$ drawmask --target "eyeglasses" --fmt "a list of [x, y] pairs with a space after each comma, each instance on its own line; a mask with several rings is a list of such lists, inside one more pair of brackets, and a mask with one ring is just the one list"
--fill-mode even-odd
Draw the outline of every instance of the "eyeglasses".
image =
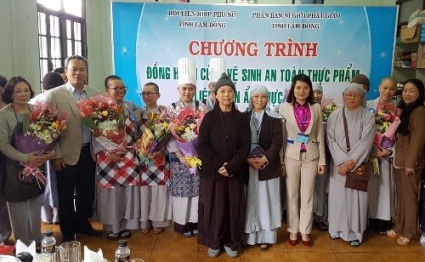
[[110, 89], [116, 91], [114, 92], [123, 91], [127, 91], [128, 87], [124, 86], [125, 87], [117, 87], [111, 88], [113, 87], [107, 88]]
[[143, 96], [148, 96], [148, 97], [155, 94], [159, 94], [156, 92], [157, 93], [153, 92], [141, 92], [140, 95]]

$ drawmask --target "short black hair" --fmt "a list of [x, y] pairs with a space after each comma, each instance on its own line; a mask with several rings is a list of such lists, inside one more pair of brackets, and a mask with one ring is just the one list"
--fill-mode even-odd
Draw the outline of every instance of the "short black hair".
[[5, 76], [1, 75], [0, 76], [0, 85], [1, 87], [5, 87], [5, 85], [6, 85], [8, 80], [7, 79]]
[[314, 102], [314, 94], [312, 86], [312, 82], [310, 78], [307, 75], [303, 74], [297, 74], [293, 79], [290, 90], [289, 90], [286, 101], [289, 103], [294, 103], [292, 102], [296, 101], [294, 93], [295, 86], [297, 81], [300, 81], [306, 83], [309, 87], [310, 90], [309, 95], [306, 100], [309, 104], [313, 104]]
[[88, 62], [86, 58], [82, 56], [78, 55], [73, 55], [68, 57], [67, 57], [65, 61], [65, 69], [68, 69], [69, 62], [72, 60], [79, 60], [84, 62], [87, 69], [88, 69]]
[[143, 85], [146, 86], [153, 86], [155, 90], [155, 92], [159, 93], [159, 86], [154, 82], [149, 82]]
[[108, 82], [111, 80], [121, 80], [122, 82], [122, 78], [118, 76], [114, 75], [110, 75], [106, 77], [104, 81], [104, 86], [106, 90], [108, 87]]
[[65, 72], [65, 68], [63, 67], [59, 67], [55, 69], [52, 71], [55, 73], [61, 74]]
[[15, 87], [19, 82], [25, 82], [29, 87], [31, 95], [30, 98], [33, 98], [34, 96], [34, 92], [31, 86], [27, 80], [20, 76], [15, 76], [10, 79], [5, 86], [3, 91], [1, 95], [2, 99], [5, 104], [9, 104], [13, 102], [13, 100], [12, 98]]

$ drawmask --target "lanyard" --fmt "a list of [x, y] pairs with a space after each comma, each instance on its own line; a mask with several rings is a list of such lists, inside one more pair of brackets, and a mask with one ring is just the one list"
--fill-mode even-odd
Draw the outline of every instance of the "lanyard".
[[[257, 138], [257, 142], [259, 142], [259, 137], [261, 129], [261, 123], [263, 118], [264, 112], [263, 110], [261, 113], [259, 119], [255, 116], [255, 112], [253, 110], [251, 116], [251, 121], [253, 124], [256, 132]], [[258, 125], [257, 127], [257, 123], [258, 121]]]

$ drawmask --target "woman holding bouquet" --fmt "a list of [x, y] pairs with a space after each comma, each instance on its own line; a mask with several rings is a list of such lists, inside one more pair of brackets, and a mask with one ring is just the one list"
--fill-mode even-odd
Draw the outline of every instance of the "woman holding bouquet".
[[22, 135], [24, 119], [28, 117], [32, 107], [28, 104], [29, 100], [33, 97], [34, 93], [29, 83], [23, 78], [18, 76], [10, 79], [6, 85], [2, 94], [2, 98], [6, 106], [0, 110], [0, 149], [4, 156], [5, 172], [1, 177], [1, 189], [3, 196], [7, 202], [12, 229], [14, 235], [15, 241], [19, 239], [28, 246], [33, 240], [40, 244], [41, 238], [41, 207], [40, 196], [44, 190], [44, 185], [36, 178], [29, 179], [31, 175], [27, 177], [21, 177], [22, 164], [31, 164], [36, 166], [40, 166], [53, 156], [53, 152], [47, 152], [41, 155], [37, 155], [34, 153], [24, 153], [17, 150], [15, 135], [19, 133]]
[[93, 139], [93, 147], [96, 154], [97, 198], [97, 213], [99, 222], [103, 224], [104, 229], [107, 233], [107, 238], [111, 240], [130, 238], [131, 234], [130, 230], [138, 230], [140, 209], [140, 195], [138, 186], [139, 182], [139, 176], [137, 171], [138, 163], [137, 158], [132, 150], [127, 150], [134, 144], [136, 128], [135, 121], [136, 119], [134, 114], [136, 107], [133, 103], [124, 99], [127, 89], [120, 77], [112, 75], [105, 78], [105, 92], [117, 103], [121, 116], [124, 120], [124, 132], [121, 145], [126, 149], [108, 150], [101, 145], [98, 141], [98, 137]]
[[[392, 163], [392, 148], [386, 148], [375, 144], [373, 152], [374, 152], [373, 158], [378, 164], [378, 174], [372, 175], [368, 183], [369, 215], [369, 226], [378, 232], [384, 234], [392, 228], [392, 217], [394, 214], [394, 197], [395, 193], [394, 188], [394, 181]], [[397, 90], [397, 80], [392, 77], [387, 77], [381, 80], [379, 87], [379, 97], [373, 100], [367, 101], [367, 108], [375, 115], [376, 125], [379, 129], [382, 126], [384, 121], [389, 121], [385, 124], [391, 124], [391, 122], [397, 115], [397, 106], [393, 98]], [[377, 130], [377, 132], [383, 133], [386, 130]], [[384, 119], [388, 116], [388, 120]]]
[[283, 165], [283, 160], [280, 154], [283, 145], [282, 116], [275, 112], [269, 109], [268, 90], [264, 85], [257, 85], [251, 91], [247, 115], [250, 120], [251, 134], [251, 149], [255, 151], [258, 147], [265, 151], [263, 156], [250, 154], [248, 159], [249, 169], [249, 179], [247, 197], [247, 208], [245, 222], [245, 243], [251, 245], [260, 244], [260, 249], [264, 251], [267, 250], [269, 245], [277, 242], [277, 230], [281, 225], [280, 181], [281, 171], [281, 161]]
[[[163, 232], [164, 228], [168, 226], [171, 215], [170, 203], [167, 194], [167, 185], [170, 175], [169, 164], [165, 149], [166, 143], [164, 146], [153, 152], [148, 153], [147, 156], [150, 160], [148, 164], [140, 161], [140, 167], [139, 171], [141, 179], [140, 185], [141, 198], [140, 196], [141, 214], [140, 220], [141, 224], [141, 233], [148, 233], [152, 225], [155, 234]], [[159, 88], [156, 83], [150, 82], [144, 85], [141, 94], [143, 100], [145, 104], [145, 108], [136, 110], [135, 114], [137, 119], [138, 133], [143, 134], [149, 126], [150, 117], [153, 115], [159, 115], [165, 111], [166, 107], [157, 105], [157, 101], [160, 97]]]
[[[199, 132], [199, 155], [202, 161], [199, 209], [199, 230], [198, 243], [209, 247], [208, 256], [217, 257], [223, 247], [228, 256], [233, 258], [238, 256], [238, 245], [243, 235], [244, 229], [246, 203], [245, 192], [245, 184], [249, 175], [247, 160], [250, 149], [250, 131], [249, 122], [246, 116], [235, 108], [234, 99], [236, 89], [234, 84], [224, 72], [216, 84], [215, 89], [217, 102], [213, 110], [207, 113], [204, 118]], [[278, 192], [275, 192], [277, 202], [279, 202]]]
[[400, 116], [401, 122], [396, 132], [397, 137], [394, 148], [395, 148], [393, 164], [394, 168], [396, 186], [397, 202], [396, 212], [397, 214], [394, 227], [392, 230], [387, 231], [387, 236], [397, 238], [397, 245], [406, 246], [417, 240], [419, 231], [418, 224], [419, 190], [422, 170], [425, 165], [425, 121], [422, 119], [425, 113], [424, 100], [425, 94], [423, 81], [416, 79], [408, 79], [404, 85], [401, 100], [398, 107], [403, 110]]
[[[172, 216], [174, 223], [174, 231], [180, 233], [186, 237], [190, 237], [198, 234], [198, 210], [199, 190], [200, 178], [197, 170], [191, 171], [191, 167], [181, 150], [175, 138], [172, 138], [168, 144], [167, 149], [170, 154], [170, 180], [168, 189], [168, 193], [171, 197], [172, 205]], [[205, 105], [194, 100], [196, 88], [196, 65], [194, 60], [186, 57], [178, 60], [178, 70], [179, 74], [178, 83], [178, 91], [180, 99], [176, 102], [171, 104], [167, 110], [174, 111], [181, 109], [190, 108], [196, 111], [205, 111]]]
[[305, 247], [312, 247], [310, 236], [313, 220], [313, 198], [315, 187], [316, 174], [323, 175], [325, 170], [326, 159], [325, 155], [324, 132], [321, 105], [312, 102], [314, 95], [310, 78], [307, 75], [301, 74], [294, 77], [292, 84], [287, 97], [287, 102], [279, 106], [279, 113], [286, 119], [285, 132], [285, 137], [286, 141], [284, 161], [286, 169], [287, 201], [288, 203], [288, 218], [289, 244], [295, 246], [298, 242], [298, 233], [301, 233], [302, 242]]

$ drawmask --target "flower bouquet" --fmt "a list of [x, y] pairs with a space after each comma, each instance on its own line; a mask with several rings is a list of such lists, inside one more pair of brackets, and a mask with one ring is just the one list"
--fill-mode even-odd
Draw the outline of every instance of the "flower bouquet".
[[117, 103], [110, 97], [101, 95], [97, 95], [88, 99], [83, 99], [77, 103], [77, 107], [79, 108], [82, 121], [89, 129], [97, 135], [94, 139], [110, 153], [114, 153], [121, 154], [127, 152], [122, 145], [124, 134], [124, 119], [123, 108], [117, 105]]
[[[14, 136], [14, 143], [16, 148], [23, 153], [29, 153], [36, 152], [39, 156], [48, 151], [52, 151], [54, 148], [58, 139], [63, 131], [66, 127], [67, 116], [58, 114], [51, 105], [43, 102], [37, 102], [29, 115], [24, 117], [22, 131], [18, 129]], [[21, 180], [28, 182], [32, 182], [35, 177], [38, 182], [45, 184], [45, 177], [40, 169], [36, 165], [20, 163], [24, 167], [20, 174], [22, 175]]]
[[166, 111], [160, 114], [156, 113], [149, 113], [146, 126], [141, 136], [136, 142], [135, 147], [141, 162], [142, 162], [146, 165], [152, 164], [151, 160], [148, 158], [148, 154], [155, 152], [163, 148], [171, 137], [172, 136], [170, 126], [171, 119], [169, 114]]
[[[397, 106], [394, 104], [389, 104], [382, 106], [379, 102], [376, 111], [373, 109], [370, 110], [375, 114], [375, 119], [376, 133], [374, 143], [374, 145], [387, 149], [393, 146], [395, 142], [395, 133], [397, 129], [400, 124], [400, 121]], [[379, 169], [379, 159], [375, 156], [371, 156], [371, 160], [373, 167], [373, 172], [376, 176], [380, 174]], [[374, 154], [372, 150], [372, 155]], [[376, 150], [375, 148], [372, 149]]]
[[324, 98], [322, 101], [322, 114], [323, 122], [327, 122], [327, 121], [329, 117], [332, 112], [339, 108], [339, 106], [334, 102], [332, 98]]
[[196, 149], [198, 145], [198, 133], [200, 124], [204, 114], [204, 111], [201, 109], [195, 109], [190, 107], [186, 107], [177, 111], [177, 115], [173, 122], [172, 132], [175, 139], [180, 149], [191, 167], [190, 172], [195, 175], [197, 166], [201, 166], [202, 164], [201, 160], [197, 157], [198, 155]]
[[375, 116], [376, 130], [376, 134], [374, 144], [379, 146], [383, 148], [389, 148], [393, 146], [395, 142], [395, 133], [400, 123], [397, 106], [393, 104], [382, 106], [378, 104]]

